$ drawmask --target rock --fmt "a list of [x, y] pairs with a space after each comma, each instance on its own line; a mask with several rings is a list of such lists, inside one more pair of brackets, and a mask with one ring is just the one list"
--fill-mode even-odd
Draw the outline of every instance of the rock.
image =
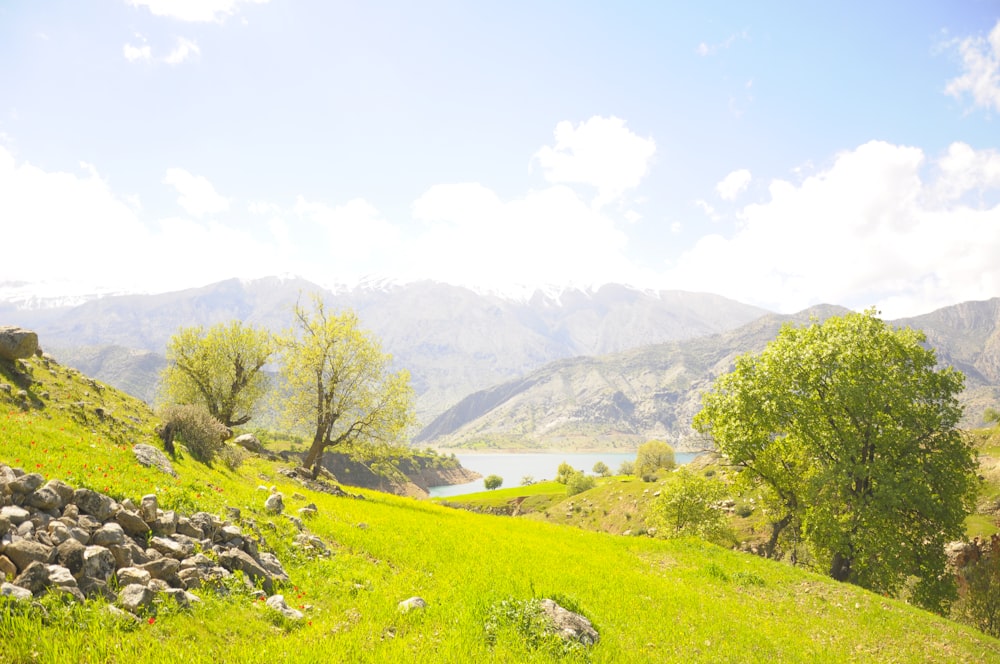
[[156, 520], [158, 512], [158, 506], [156, 494], [147, 494], [142, 497], [140, 507], [140, 516], [147, 524], [151, 524]]
[[119, 585], [125, 587], [130, 584], [138, 584], [146, 587], [152, 578], [148, 571], [134, 567], [124, 567], [118, 569], [116, 573]]
[[14, 585], [27, 589], [34, 595], [41, 595], [50, 585], [48, 568], [46, 564], [36, 561], [30, 563], [13, 581]]
[[23, 494], [30, 494], [42, 486], [45, 481], [44, 477], [40, 474], [36, 473], [28, 473], [12, 481], [7, 484], [8, 488], [14, 493]]
[[284, 599], [283, 595], [273, 595], [265, 601], [266, 606], [275, 611], [279, 612], [288, 619], [297, 621], [303, 619], [304, 614], [301, 612], [288, 606]]
[[138, 566], [142, 570], [148, 572], [153, 579], [158, 579], [168, 581], [176, 577], [177, 573], [180, 568], [180, 562], [172, 558], [160, 558]]
[[31, 591], [7, 582], [3, 582], [0, 586], [0, 597], [11, 598], [20, 601], [26, 601], [32, 599], [33, 595]]
[[147, 609], [153, 604], [154, 594], [147, 586], [136, 583], [131, 583], [124, 586], [117, 595], [117, 602], [120, 607], [131, 613], [135, 614]]
[[18, 525], [30, 519], [31, 513], [22, 507], [14, 505], [8, 505], [0, 508], [0, 518], [2, 518], [9, 522], [9, 524]]
[[53, 561], [56, 555], [54, 548], [28, 539], [18, 539], [5, 546], [4, 555], [13, 562], [17, 569], [23, 571], [33, 563], [47, 564]]
[[74, 491], [73, 502], [79, 509], [84, 514], [90, 515], [102, 522], [111, 517], [114, 512], [114, 501], [108, 496], [89, 489], [80, 488]]
[[17, 569], [13, 562], [4, 555], [0, 555], [0, 581], [12, 579], [17, 575]]
[[567, 610], [550, 599], [542, 599], [540, 605], [543, 615], [551, 622], [554, 634], [567, 641], [574, 641], [587, 646], [596, 644], [599, 640], [599, 635], [588, 619], [581, 615]]
[[0, 358], [13, 361], [13, 360], [31, 358], [38, 350], [38, 338], [35, 332], [12, 326], [1, 326], [0, 331]]
[[65, 483], [56, 479], [48, 481], [43, 487], [55, 492], [59, 496], [60, 502], [60, 509], [64, 507], [72, 501], [74, 493], [74, 489]]
[[83, 567], [84, 557], [86, 546], [76, 539], [68, 539], [58, 546], [56, 550], [56, 560], [62, 565], [68, 568], [74, 576], [78, 576]]
[[125, 539], [125, 534], [124, 530], [120, 524], [116, 522], [108, 522], [93, 533], [91, 540], [91, 544], [107, 547], [111, 545], [120, 545], [124, 543]]
[[259, 580], [262, 584], [263, 589], [270, 594], [272, 587], [272, 579], [265, 569], [247, 553], [239, 549], [228, 549], [219, 555], [219, 564], [223, 567], [231, 572], [240, 571], [251, 581], [255, 583]]
[[165, 596], [171, 599], [180, 607], [184, 609], [189, 608], [192, 603], [201, 601], [198, 597], [180, 588], [170, 588], [162, 592]]
[[259, 555], [259, 561], [261, 565], [275, 581], [282, 582], [286, 582], [290, 580], [287, 574], [283, 568], [278, 558], [273, 554], [265, 552]]
[[115, 515], [116, 522], [120, 525], [124, 532], [130, 536], [137, 537], [145, 537], [150, 530], [149, 526], [138, 513], [123, 509]]
[[177, 559], [178, 561], [182, 560], [193, 553], [193, 547], [189, 544], [183, 544], [173, 539], [161, 537], [153, 537], [150, 541], [150, 546], [161, 553], [166, 557]]
[[83, 556], [83, 565], [78, 575], [78, 579], [90, 579], [106, 583], [111, 579], [116, 570], [116, 562], [112, 553], [107, 548], [100, 546], [92, 545], [85, 548]]
[[427, 605], [425, 600], [418, 596], [414, 596], [400, 602], [397, 606], [400, 613], [407, 613], [413, 610], [420, 610], [425, 609]]
[[141, 464], [148, 467], [154, 467], [171, 476], [176, 477], [177, 475], [165, 453], [158, 449], [149, 445], [141, 444], [135, 444], [132, 449], [137, 461]]
[[266, 500], [264, 506], [266, 511], [271, 514], [281, 514], [284, 510], [283, 495], [279, 492], [271, 494]]
[[257, 438], [252, 434], [247, 433], [237, 437], [232, 441], [236, 444], [253, 453], [260, 453], [264, 451], [264, 448]]
[[160, 513], [150, 524], [151, 529], [154, 534], [161, 536], [169, 536], [175, 534], [178, 520], [176, 513], [171, 510]]
[[53, 564], [47, 565], [49, 583], [53, 586], [57, 586], [66, 589], [74, 589], [78, 588], [77, 581], [68, 568], [61, 565]]

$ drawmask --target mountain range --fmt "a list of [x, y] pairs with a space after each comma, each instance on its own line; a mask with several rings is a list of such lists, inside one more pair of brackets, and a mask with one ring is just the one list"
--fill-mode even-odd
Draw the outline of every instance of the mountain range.
[[715, 295], [674, 291], [643, 291], [619, 285], [607, 285], [595, 290], [568, 289], [515, 299], [429, 281], [401, 284], [371, 284], [329, 291], [303, 279], [273, 277], [255, 280], [232, 279], [199, 288], [154, 295], [120, 295], [103, 297], [72, 306], [43, 307], [37, 300], [0, 303], [0, 321], [36, 330], [46, 350], [67, 364], [152, 402], [167, 340], [182, 326], [210, 325], [235, 319], [276, 331], [290, 326], [295, 302], [318, 292], [330, 309], [352, 308], [365, 326], [377, 335], [398, 366], [408, 368], [417, 397], [417, 416], [425, 424], [469, 394], [524, 374], [559, 359], [585, 355], [598, 355], [665, 341], [702, 336], [737, 327], [761, 316], [766, 311]]

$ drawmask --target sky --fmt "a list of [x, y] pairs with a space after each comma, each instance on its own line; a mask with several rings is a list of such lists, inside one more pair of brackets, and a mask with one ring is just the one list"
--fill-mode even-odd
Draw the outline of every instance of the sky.
[[879, 310], [888, 318], [916, 315], [955, 303], [1000, 296], [1000, 2], [681, 2], [324, 0], [1, 0], [0, 5], [0, 295], [170, 291], [230, 279], [296, 274], [328, 287], [376, 279], [428, 279], [516, 295], [543, 288], [624, 283], [641, 288], [711, 292], [787, 314], [820, 302]]

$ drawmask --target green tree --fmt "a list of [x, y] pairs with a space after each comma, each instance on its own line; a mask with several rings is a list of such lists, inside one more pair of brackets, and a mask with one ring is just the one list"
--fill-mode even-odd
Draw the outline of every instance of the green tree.
[[727, 496], [727, 487], [720, 481], [704, 477], [683, 467], [672, 473], [652, 505], [651, 521], [658, 529], [658, 534], [668, 537], [694, 536], [720, 544], [727, 544], [733, 539], [725, 513], [718, 503]]
[[269, 332], [244, 325], [238, 320], [225, 324], [217, 324], [206, 330], [202, 326], [180, 328], [169, 340], [166, 351], [167, 366], [161, 375], [161, 397], [166, 403], [203, 405], [210, 415], [229, 428], [247, 423], [252, 418], [254, 409], [268, 390], [269, 381], [262, 369], [270, 360], [274, 351], [274, 343]]
[[598, 461], [593, 465], [592, 471], [597, 475], [604, 477], [608, 477], [611, 473], [609, 468], [603, 461]]
[[628, 460], [624, 460], [620, 465], [618, 471], [618, 475], [635, 475], [635, 465], [634, 461]]
[[295, 326], [280, 339], [282, 358], [281, 372], [286, 392], [283, 400], [285, 417], [292, 425], [306, 428], [313, 436], [303, 464], [307, 467], [317, 464], [325, 448], [343, 446], [355, 451], [361, 449], [371, 453], [393, 449], [398, 453], [399, 444], [414, 421], [409, 373], [404, 370], [390, 372], [391, 355], [383, 352], [377, 338], [360, 328], [357, 316], [350, 311], [329, 315], [320, 296], [313, 295], [311, 312], [297, 303], [294, 310]]
[[563, 484], [566, 484], [570, 476], [577, 472], [571, 465], [564, 461], [558, 466], [555, 482], [556, 481]]
[[783, 528], [798, 524], [817, 561], [836, 579], [851, 582], [881, 593], [897, 593], [910, 575], [918, 578], [912, 599], [927, 608], [941, 611], [954, 591], [950, 575], [945, 574], [944, 542], [959, 538], [976, 493], [975, 459], [971, 443], [956, 427], [963, 411], [956, 398], [963, 386], [963, 375], [951, 368], [936, 368], [935, 352], [924, 347], [925, 335], [910, 329], [893, 329], [868, 310], [798, 327], [787, 324], [761, 354], [738, 357], [733, 371], [718, 378], [695, 418], [695, 428], [710, 435], [748, 481], [767, 490], [770, 505], [781, 509], [772, 518], [772, 541]]
[[588, 476], [581, 471], [573, 471], [568, 477], [566, 482], [567, 488], [567, 494], [571, 496], [593, 488], [597, 485], [594, 476]]
[[645, 477], [651, 475], [661, 468], [671, 470], [675, 467], [675, 456], [673, 448], [665, 442], [657, 440], [652, 440], [645, 443], [638, 448], [635, 464], [635, 474], [641, 477]]
[[487, 490], [494, 490], [502, 486], [503, 479], [500, 475], [492, 474], [487, 476], [484, 480], [484, 485]]

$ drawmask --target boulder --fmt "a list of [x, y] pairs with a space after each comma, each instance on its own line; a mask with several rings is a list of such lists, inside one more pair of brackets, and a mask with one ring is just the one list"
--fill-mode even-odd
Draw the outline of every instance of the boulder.
[[253, 453], [260, 453], [264, 451], [264, 447], [253, 434], [247, 433], [239, 436], [234, 439], [234, 443]]
[[264, 590], [269, 593], [272, 588], [272, 579], [265, 569], [247, 553], [239, 549], [228, 549], [219, 554], [219, 564], [231, 572], [240, 571], [252, 582], [260, 581]]
[[570, 611], [562, 607], [550, 599], [543, 599], [540, 603], [542, 613], [551, 624], [553, 633], [567, 641], [574, 641], [587, 646], [596, 644], [599, 640], [599, 635], [588, 619], [581, 615]]
[[40, 562], [32, 562], [13, 580], [13, 584], [26, 589], [36, 596], [43, 594], [50, 584], [48, 566]]
[[73, 538], [65, 541], [56, 548], [56, 560], [62, 565], [68, 568], [74, 576], [78, 576], [83, 567], [86, 546], [77, 539]]
[[14, 493], [21, 494], [29, 494], [33, 492], [44, 484], [45, 480], [41, 474], [35, 473], [29, 473], [15, 479], [7, 483], [8, 488]]
[[13, 562], [4, 555], [0, 555], [0, 581], [12, 579], [17, 575], [17, 569]]
[[117, 595], [117, 604], [122, 608], [131, 613], [136, 614], [149, 608], [153, 604], [154, 594], [147, 586], [136, 583], [131, 583], [124, 586]]
[[144, 521], [140, 515], [135, 512], [123, 509], [115, 515], [115, 520], [121, 527], [125, 533], [131, 536], [145, 537], [150, 530], [148, 524]]
[[125, 567], [117, 569], [117, 577], [119, 585], [123, 587], [131, 584], [148, 585], [152, 578], [149, 572], [135, 567]]
[[[74, 491], [73, 502], [83, 514], [90, 515], [96, 518], [99, 522], [103, 522], [114, 514], [114, 501], [108, 496], [89, 489], [81, 488]], [[101, 526], [98, 522], [97, 527]]]
[[288, 606], [284, 599], [283, 595], [273, 595], [265, 601], [266, 606], [275, 611], [279, 612], [288, 619], [297, 621], [303, 619], [303, 613]]
[[13, 562], [17, 569], [23, 571], [33, 563], [37, 562], [47, 564], [55, 559], [55, 549], [38, 542], [26, 539], [18, 539], [7, 545], [4, 550], [4, 555]]
[[0, 586], [0, 597], [11, 598], [15, 600], [24, 601], [32, 599], [33, 595], [31, 591], [11, 583], [3, 582]]
[[402, 601], [398, 603], [397, 608], [400, 613], [407, 613], [414, 610], [420, 610], [425, 609], [427, 605], [425, 599], [415, 596]]
[[120, 545], [124, 544], [125, 538], [125, 531], [119, 523], [113, 521], [105, 524], [93, 533], [90, 544], [106, 547], [113, 545]]
[[133, 446], [133, 453], [140, 464], [149, 467], [154, 467], [171, 476], [176, 477], [177, 475], [165, 453], [158, 449], [149, 445], [141, 444], [137, 444]]
[[114, 556], [107, 548], [95, 545], [85, 547], [83, 558], [83, 565], [78, 575], [79, 579], [90, 579], [106, 583], [111, 579], [116, 570], [116, 562]]
[[268, 496], [264, 505], [265, 511], [271, 514], [281, 514], [284, 510], [283, 495], [279, 492], [275, 492]]
[[31, 358], [38, 350], [38, 338], [35, 332], [12, 326], [0, 326], [0, 359], [12, 360]]

